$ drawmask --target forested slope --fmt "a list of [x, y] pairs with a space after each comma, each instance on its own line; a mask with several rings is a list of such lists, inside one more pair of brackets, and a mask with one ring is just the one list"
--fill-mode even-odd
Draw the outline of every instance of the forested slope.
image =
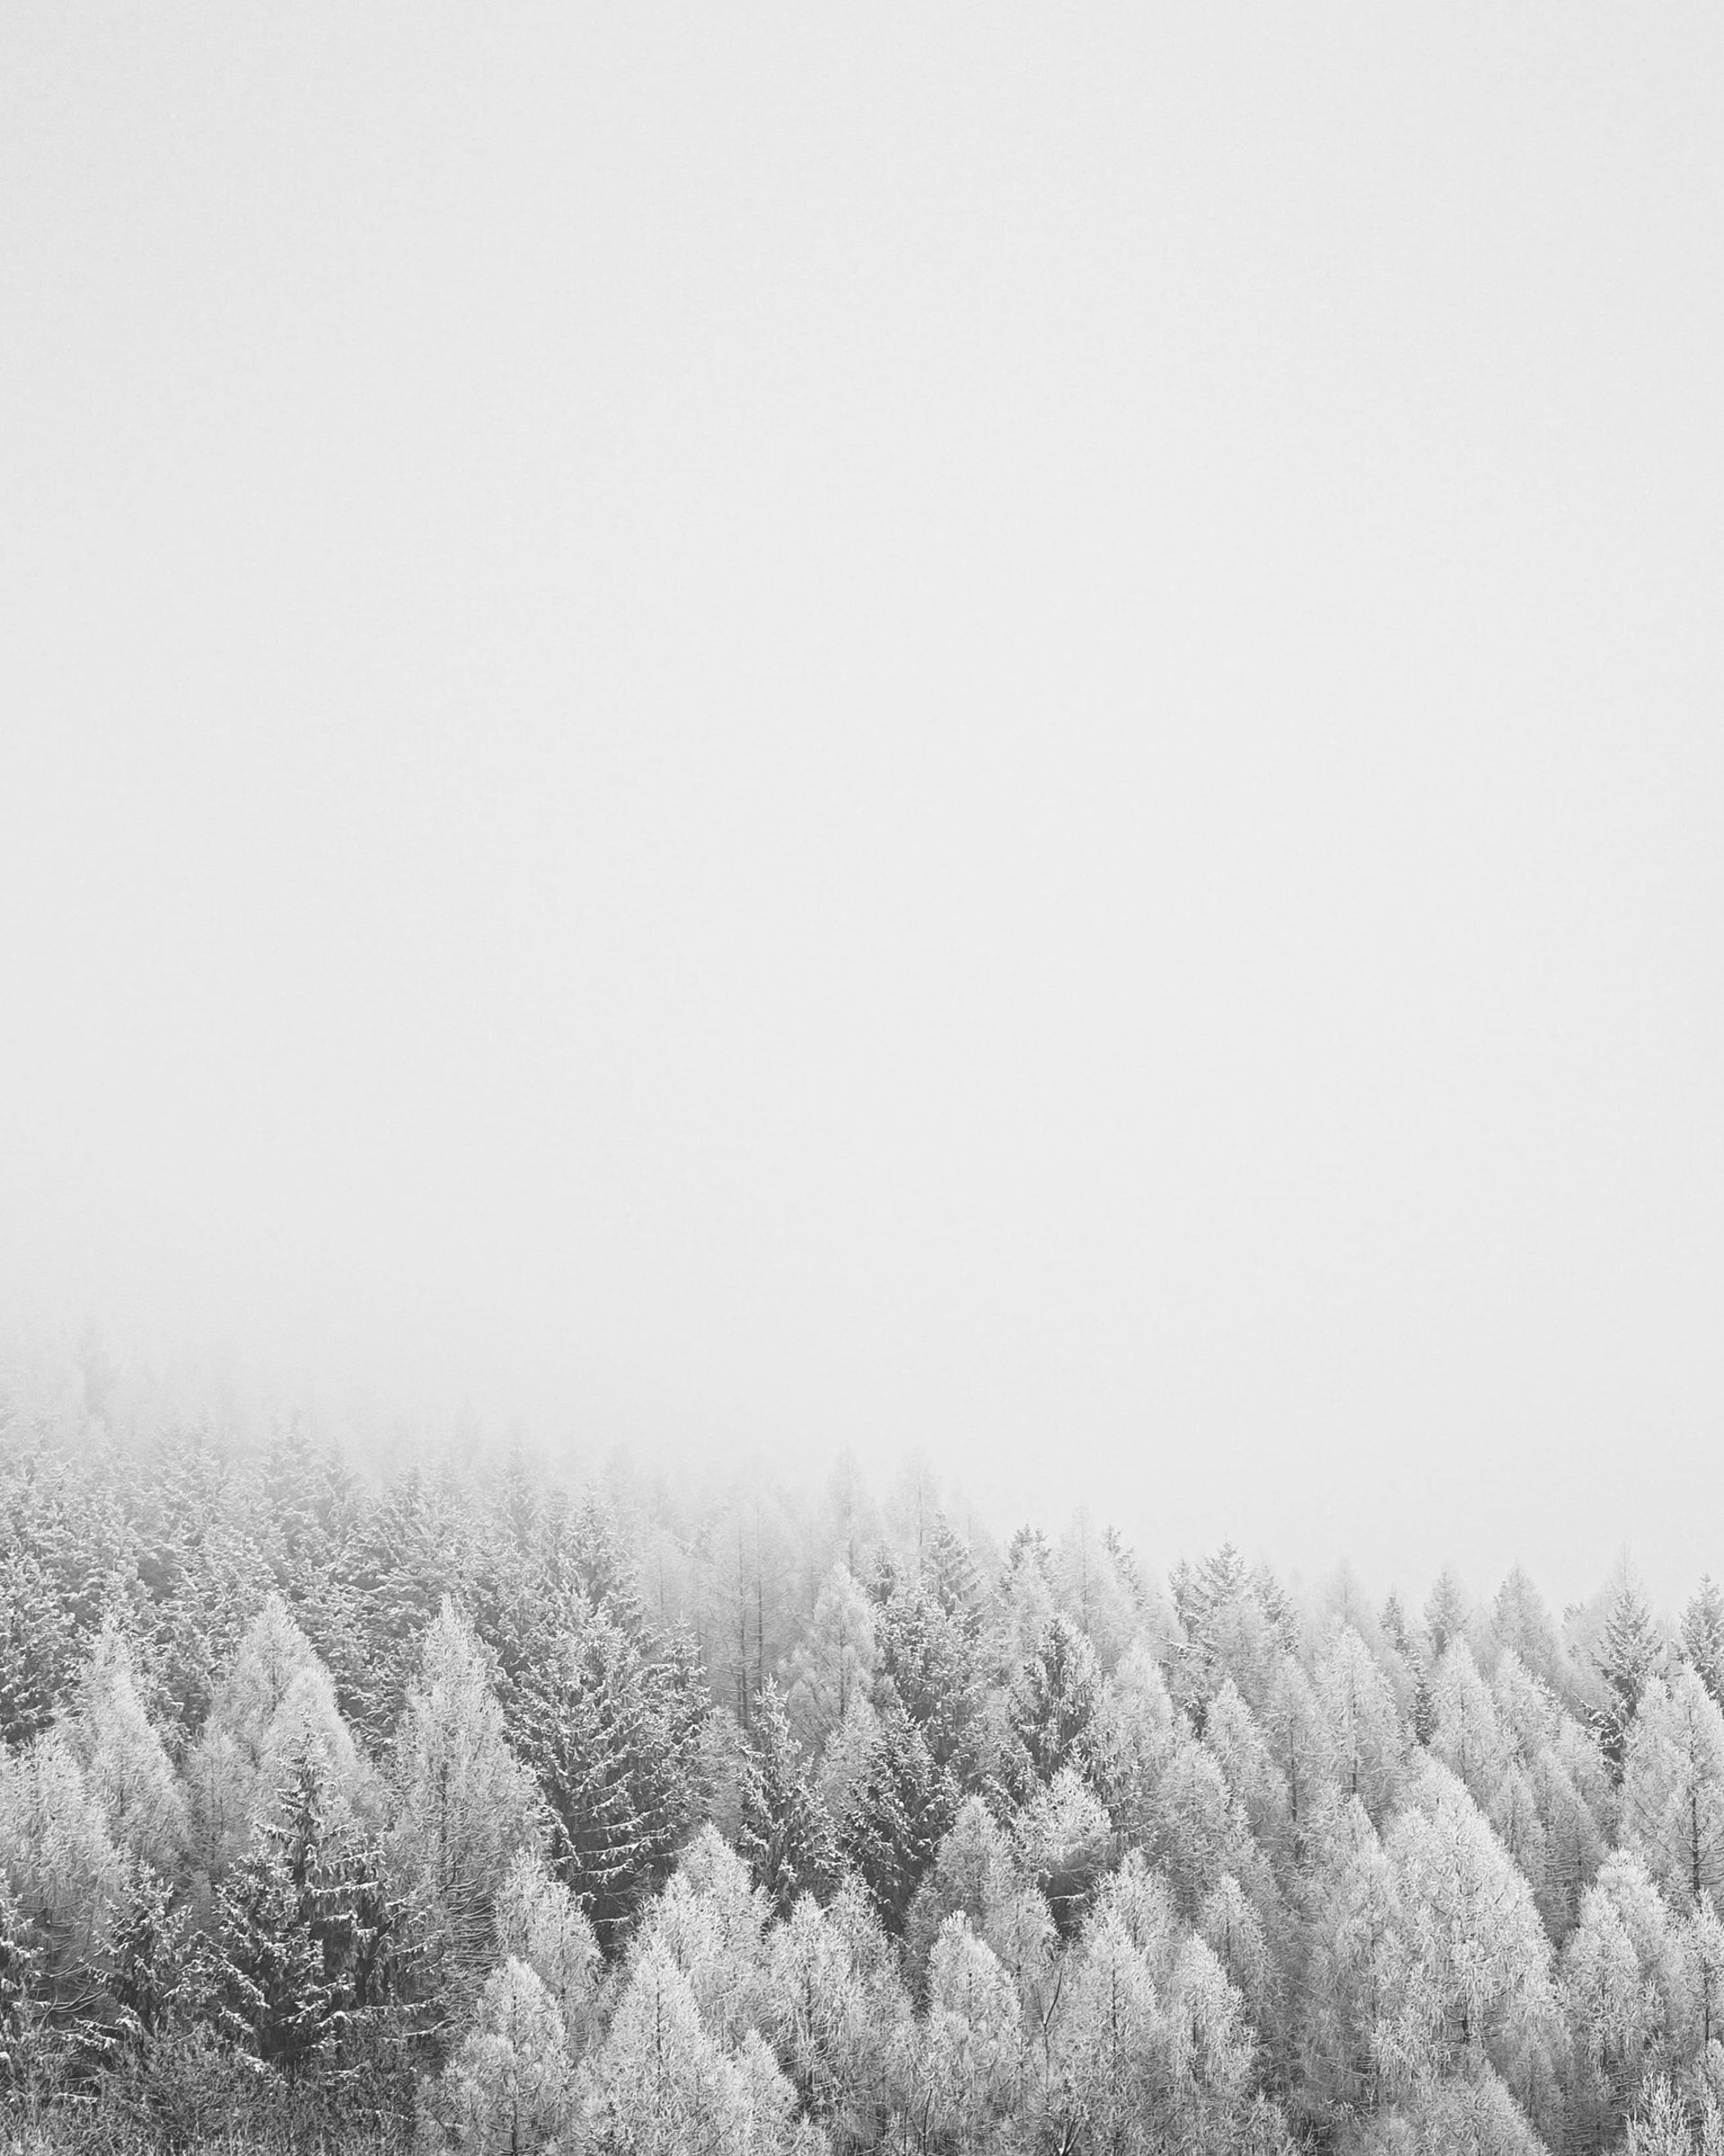
[[1668, 1637], [1626, 1576], [1559, 1621], [1521, 1572], [1475, 1604], [1446, 1575], [1421, 1606], [1370, 1606], [1347, 1577], [1297, 1598], [1227, 1548], [1155, 1582], [1110, 1532], [1025, 1528], [998, 1549], [912, 1474], [881, 1500], [848, 1473], [812, 1497], [744, 1483], [699, 1492], [610, 1474], [576, 1488], [514, 1454], [427, 1473], [364, 1474], [291, 1429], [259, 1445], [177, 1430], [116, 1441], [97, 1416], [66, 1429], [14, 1411], [0, 1423], [0, 2127], [29, 2146], [399, 2142], [478, 2150], [698, 2151], [1720, 2150], [1724, 2072], [1724, 1597], [1703, 1583]]

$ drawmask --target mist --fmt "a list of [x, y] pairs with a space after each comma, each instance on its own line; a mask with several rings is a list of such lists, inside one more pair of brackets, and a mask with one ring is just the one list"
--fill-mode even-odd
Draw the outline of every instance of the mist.
[[1227, 1538], [1282, 1565], [1423, 1585], [1447, 1562], [1482, 1589], [1521, 1560], [1558, 1596], [1591, 1592], [1623, 1548], [1670, 1602], [1708, 1565], [1724, 1414], [1724, 26], [1693, 11], [1389, 16], [990, 10], [507, 15], [315, 7], [140, 13], [15, 7], [0, 37], [0, 1316], [31, 1348], [94, 1332], [141, 1367], [318, 1404], [332, 1426], [409, 1427], [808, 1471], [848, 1450], [883, 1484], [915, 1453], [1004, 1530], [1087, 1503], [1162, 1564]]

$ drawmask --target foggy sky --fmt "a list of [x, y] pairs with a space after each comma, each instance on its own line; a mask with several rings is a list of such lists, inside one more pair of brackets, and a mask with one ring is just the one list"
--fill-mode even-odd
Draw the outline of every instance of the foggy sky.
[[1421, 1583], [1448, 1558], [1481, 1589], [1520, 1557], [1554, 1596], [1593, 1587], [1625, 1543], [1666, 1597], [1724, 1551], [1724, 21], [1713, 8], [1613, 9], [67, 7], [54, 0], [0, 19], [0, 1316], [102, 1327], [159, 1354], [200, 1341], [327, 1387], [601, 1441], [897, 1462], [919, 1447], [1003, 1526], [1087, 1499], [1163, 1562], [1230, 1536], [1311, 1575], [1347, 1551], [1370, 1580]]

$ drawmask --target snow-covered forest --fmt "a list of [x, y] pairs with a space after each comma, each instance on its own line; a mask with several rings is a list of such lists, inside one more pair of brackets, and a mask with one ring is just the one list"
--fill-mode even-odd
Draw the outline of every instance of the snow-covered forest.
[[512, 1450], [381, 1473], [287, 1428], [253, 1443], [202, 1426], [115, 1438], [101, 1417], [36, 1418], [0, 1409], [0, 2145], [719, 2152], [1676, 2151], [1724, 2149], [1724, 1594], [1707, 1581], [1666, 1618], [1625, 1571], [1561, 1613], [1520, 1571], [1474, 1594], [1450, 1575], [1375, 1602], [1347, 1575], [1297, 1590], [1226, 1546], [1155, 1578], [1101, 1522], [1029, 1523], [1000, 1544], [915, 1469], [880, 1489], [844, 1469], [810, 1493], [747, 1479], [658, 1483], [620, 1467], [573, 1481]]

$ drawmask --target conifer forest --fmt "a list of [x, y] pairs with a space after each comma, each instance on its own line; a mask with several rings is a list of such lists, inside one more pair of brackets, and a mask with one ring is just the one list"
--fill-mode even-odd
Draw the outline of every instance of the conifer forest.
[[1720, 2152], [1724, 2134], [1724, 1593], [1707, 1580], [1665, 1622], [1626, 1570], [1560, 1614], [1519, 1570], [1476, 1596], [1451, 1577], [1374, 1605], [1347, 1574], [1297, 1593], [1226, 1545], [1152, 1578], [1117, 1533], [1087, 1518], [1025, 1525], [1000, 1546], [915, 1469], [879, 1491], [843, 1466], [810, 1493], [742, 1478], [685, 1490], [618, 1465], [577, 1481], [510, 1450], [380, 1471], [288, 1427], [245, 1442], [203, 1424], [117, 1436], [88, 1412], [45, 1416], [10, 1404], [0, 1429], [0, 2147], [615, 2152]]

